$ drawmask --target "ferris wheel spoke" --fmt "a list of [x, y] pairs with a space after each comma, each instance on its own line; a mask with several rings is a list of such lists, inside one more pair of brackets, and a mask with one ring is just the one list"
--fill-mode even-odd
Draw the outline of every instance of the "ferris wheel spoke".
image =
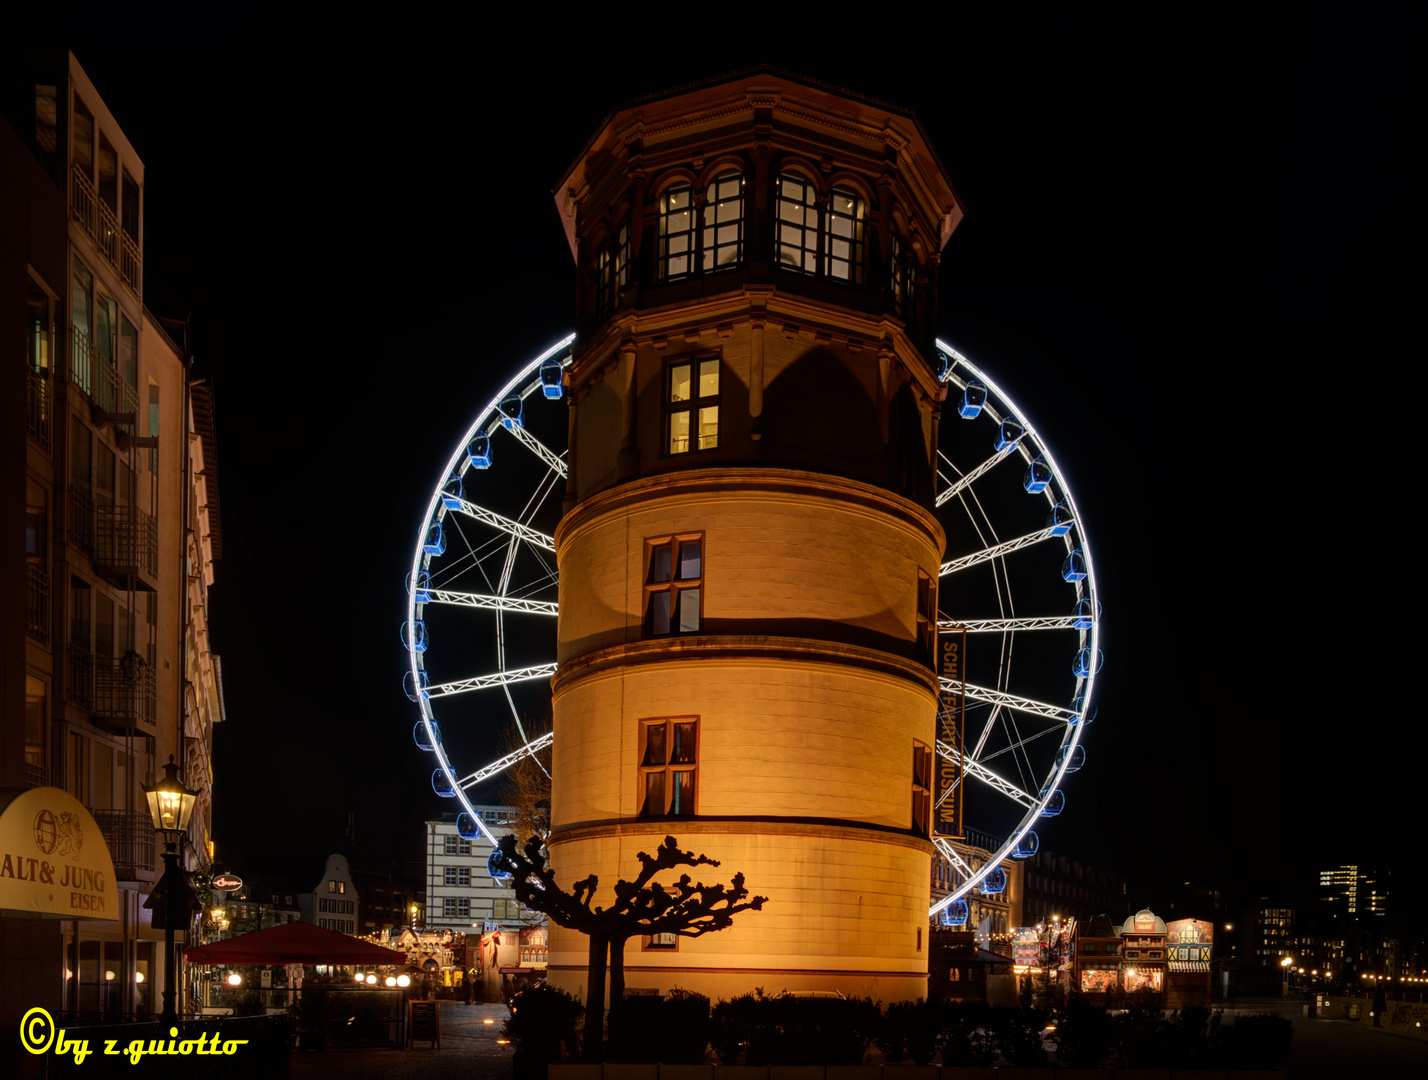
[[[966, 697], [973, 700], [1046, 717], [1066, 723], [1076, 722], [1076, 714], [1068, 709], [978, 686], [967, 684], [965, 688]], [[944, 689], [953, 690], [959, 686], [950, 680], [941, 680]]]
[[971, 633], [985, 633], [1042, 630], [1058, 630], [1077, 629], [1085, 617], [1067, 616], [1065, 617], [1035, 617], [958, 621], [954, 619], [939, 620], [938, 629], [959, 629]]
[[555, 616], [558, 612], [558, 605], [554, 602], [529, 600], [506, 596], [500, 596], [435, 589], [429, 589], [428, 594], [432, 603], [447, 604], [479, 609], [534, 613]]
[[976, 760], [962, 757], [947, 743], [938, 740], [937, 747], [939, 755], [947, 759], [958, 763], [967, 775], [979, 780], [1006, 797], [1028, 809], [1034, 809], [1039, 805], [1036, 798]]
[[1045, 735], [1053, 733], [1060, 734], [1062, 729], [1058, 728], [1046, 728], [1033, 734], [1020, 738], [1011, 744], [981, 758], [983, 762], [989, 761], [1003, 754], [1015, 752], [1024, 749], [1024, 747]]
[[523, 426], [516, 426], [509, 429], [511, 434], [544, 462], [562, 478], [567, 475], [567, 463], [563, 458], [546, 446]]
[[940, 854], [966, 877], [970, 879], [975, 876], [976, 872], [957, 850], [949, 840], [938, 836], [934, 842]]
[[1018, 444], [1012, 444], [997, 452], [987, 459], [964, 474], [936, 496], [935, 505], [940, 507], [955, 497], [1002, 461], [1017, 449]]
[[506, 671], [495, 674], [430, 686], [427, 690], [427, 696], [433, 699], [440, 697], [501, 686], [516, 682], [527, 681], [550, 677], [555, 673], [557, 665], [553, 663], [529, 668]]
[[1059, 526], [1049, 526], [1035, 532], [985, 548], [978, 552], [943, 563], [940, 570], [940, 576], [946, 576], [1034, 545], [1052, 537], [1063, 534], [1057, 532]]
[[475, 504], [462, 500], [457, 512], [501, 530], [514, 537], [550, 551], [555, 551], [553, 538], [507, 517], [485, 509]]
[[527, 757], [531, 756], [552, 744], [553, 733], [548, 733], [529, 742], [495, 762], [459, 780], [458, 785], [464, 790], [469, 790]]

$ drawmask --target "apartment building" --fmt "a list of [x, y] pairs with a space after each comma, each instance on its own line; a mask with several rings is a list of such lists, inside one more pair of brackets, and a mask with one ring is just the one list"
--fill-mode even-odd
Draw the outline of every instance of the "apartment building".
[[[221, 664], [208, 645], [208, 591], [220, 553], [212, 393], [191, 371], [184, 324], [156, 317], [144, 304], [145, 165], [73, 54], [5, 51], [0, 69], [0, 360], [0, 521], [0, 649], [4, 655], [0, 709], [0, 787], [11, 790], [0, 832], [58, 859], [68, 850], [108, 859], [111, 880], [77, 911], [49, 910], [59, 900], [19, 899], [0, 888], [0, 1022], [38, 1004], [56, 1014], [144, 1014], [157, 1009], [163, 987], [162, 938], [144, 904], [164, 866], [142, 792], [172, 755], [182, 780], [200, 793], [180, 855], [187, 870], [211, 862], [212, 732], [223, 717]], [[20, 821], [18, 792], [51, 803], [32, 821]], [[46, 813], [58, 824], [54, 835], [37, 830]]]

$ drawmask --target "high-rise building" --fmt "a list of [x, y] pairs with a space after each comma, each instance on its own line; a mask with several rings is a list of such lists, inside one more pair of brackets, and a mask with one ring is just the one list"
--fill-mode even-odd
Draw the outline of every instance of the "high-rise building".
[[[561, 882], [599, 875], [598, 905], [666, 838], [721, 862], [691, 873], [711, 883], [740, 873], [769, 903], [708, 936], [632, 938], [623, 955], [630, 990], [690, 989], [725, 997], [760, 986], [910, 999], [926, 995], [931, 869], [931, 788], [938, 684], [933, 664], [939, 570], [946, 537], [932, 510], [941, 387], [933, 348], [938, 262], [962, 211], [945, 170], [911, 111], [802, 77], [763, 68], [640, 99], [612, 112], [559, 182], [555, 197], [577, 266], [577, 334], [571, 365], [567, 498], [556, 538], [560, 585], [550, 854]], [[589, 951], [581, 934], [551, 927], [550, 980], [570, 990], [584, 985]]]
[[0, 901], [0, 1022], [9, 1024], [33, 1005], [68, 1014], [142, 1014], [156, 1010], [163, 985], [162, 938], [144, 904], [164, 866], [140, 785], [160, 779], [170, 755], [199, 800], [179, 853], [189, 870], [211, 862], [212, 731], [223, 715], [220, 663], [209, 647], [207, 595], [220, 549], [211, 393], [191, 376], [185, 326], [158, 319], [144, 305], [145, 166], [73, 54], [12, 52], [0, 59], [0, 334], [12, 359], [0, 373], [0, 519], [5, 523], [0, 547], [0, 647], [4, 653], [0, 715], [0, 787], [12, 789], [0, 825], [8, 855], [39, 860], [103, 860], [84, 883], [97, 887], [22, 899], [7, 891]]

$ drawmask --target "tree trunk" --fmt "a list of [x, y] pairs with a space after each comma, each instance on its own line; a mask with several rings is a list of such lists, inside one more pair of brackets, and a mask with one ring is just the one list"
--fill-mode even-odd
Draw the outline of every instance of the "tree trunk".
[[622, 936], [612, 935], [609, 941], [610, 952], [609, 969], [610, 999], [610, 1012], [613, 1020], [616, 1013], [622, 1011], [625, 997], [625, 985], [623, 963], [623, 954], [626, 938]]
[[599, 1061], [602, 1055], [606, 969], [606, 953], [608, 942], [603, 934], [591, 931], [589, 939], [588, 975], [585, 1016], [584, 1055], [587, 1061]]

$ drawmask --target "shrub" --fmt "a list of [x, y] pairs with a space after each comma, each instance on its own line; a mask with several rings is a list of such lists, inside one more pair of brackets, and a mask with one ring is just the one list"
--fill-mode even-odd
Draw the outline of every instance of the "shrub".
[[717, 1003], [712, 1014], [710, 1040], [722, 1064], [777, 1065], [819, 1064], [854, 1065], [862, 1063], [868, 1045], [878, 1030], [880, 1016], [877, 1006], [867, 999], [813, 998], [785, 995], [769, 996], [756, 989], [755, 994]]
[[1164, 1068], [1168, 1059], [1166, 1025], [1158, 996], [1151, 990], [1139, 990], [1126, 995], [1125, 1011], [1114, 1018], [1114, 1029], [1120, 1065], [1130, 1068]]
[[576, 1022], [582, 1012], [581, 1004], [564, 991], [542, 984], [523, 991], [513, 997], [511, 1004], [512, 1014], [503, 1027], [503, 1033], [514, 1045], [513, 1070], [518, 1078], [546, 1076], [546, 1065], [560, 1059], [562, 1045], [574, 1039]]
[[627, 997], [618, 1009], [611, 1009], [606, 1060], [631, 1063], [656, 1062], [679, 1064], [698, 1064], [704, 1062], [710, 1037], [710, 1006], [708, 997], [688, 991], [675, 990], [663, 998], [643, 995]]
[[1112, 1018], [1104, 1008], [1087, 1002], [1078, 996], [1072, 996], [1056, 1014], [1057, 1027], [1054, 1038], [1058, 1058], [1064, 1066], [1078, 1068], [1098, 1068], [1104, 1065], [1112, 1052], [1114, 1035]]
[[1171, 1014], [1164, 1027], [1167, 1064], [1176, 1069], [1209, 1069], [1218, 1066], [1220, 1053], [1219, 1032], [1222, 1012], [1196, 1006], [1188, 1006]]
[[1289, 1019], [1276, 1013], [1240, 1015], [1232, 1024], [1221, 1027], [1220, 1042], [1226, 1066], [1233, 1069], [1267, 1069], [1276, 1067], [1288, 1060], [1292, 1049], [1293, 1024]]
[[995, 1039], [989, 1024], [988, 1007], [981, 1001], [949, 1002], [943, 1006], [940, 1047], [943, 1064], [949, 1066], [989, 1066], [995, 1059]]
[[994, 1034], [997, 1050], [1015, 1067], [1039, 1067], [1046, 1065], [1047, 1057], [1044, 1045], [1044, 1034], [1047, 1022], [1047, 1012], [1036, 1008], [993, 1008], [990, 1012], [990, 1026]]
[[234, 995], [232, 1006], [232, 1014], [236, 1017], [258, 1016], [267, 1013], [261, 994], [258, 990], [249, 988], [241, 991]]

